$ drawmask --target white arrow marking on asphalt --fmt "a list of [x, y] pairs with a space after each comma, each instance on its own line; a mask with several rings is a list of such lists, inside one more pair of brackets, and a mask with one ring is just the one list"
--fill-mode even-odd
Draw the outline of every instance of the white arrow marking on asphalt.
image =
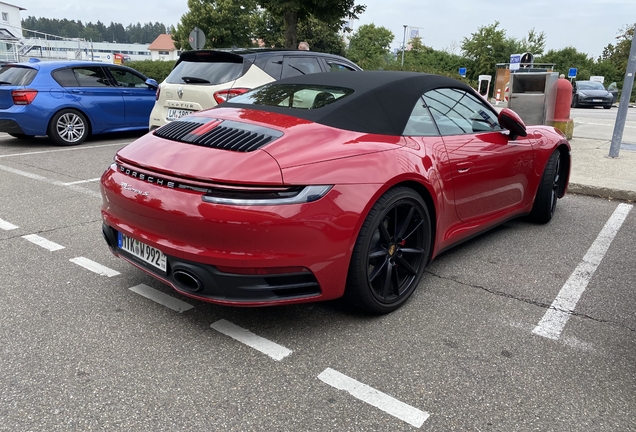
[[566, 282], [550, 307], [533, 331], [537, 335], [556, 340], [559, 338], [565, 326], [593, 275], [608, 250], [610, 245], [633, 206], [626, 204], [619, 204], [606, 224], [577, 267]]
[[84, 257], [78, 257], [70, 259], [70, 261], [93, 272], [103, 276], [113, 277], [119, 275], [120, 273]]
[[52, 252], [59, 250], [64, 249], [64, 247], [54, 242], [48, 240], [40, 236], [35, 234], [27, 235], [21, 237], [31, 242]]
[[328, 368], [317, 377], [322, 381], [340, 390], [344, 390], [359, 399], [415, 427], [419, 428], [429, 418], [429, 413], [420, 410], [404, 403], [369, 386], [359, 382], [330, 368]]
[[15, 225], [8, 222], [4, 220], [0, 219], [0, 229], [7, 230], [11, 230], [16, 229], [19, 227]]
[[265, 354], [278, 361], [291, 354], [292, 351], [280, 345], [254, 334], [249, 331], [238, 326], [226, 320], [219, 320], [211, 325], [212, 328]]
[[129, 288], [132, 291], [155, 302], [180, 313], [193, 308], [193, 306], [185, 302], [164, 293], [144, 284], [142, 284]]

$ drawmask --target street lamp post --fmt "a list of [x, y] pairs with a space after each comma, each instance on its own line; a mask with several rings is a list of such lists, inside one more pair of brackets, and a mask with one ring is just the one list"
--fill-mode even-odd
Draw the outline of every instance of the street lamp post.
[[404, 32], [402, 50], [401, 67], [403, 70], [404, 60], [405, 42], [406, 37], [407, 25], [403, 25], [404, 29]]

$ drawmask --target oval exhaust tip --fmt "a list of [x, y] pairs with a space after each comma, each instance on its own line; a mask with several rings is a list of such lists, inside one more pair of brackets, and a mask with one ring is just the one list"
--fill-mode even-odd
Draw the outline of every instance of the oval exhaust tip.
[[191, 273], [187, 271], [181, 270], [177, 270], [172, 274], [175, 280], [180, 287], [188, 291], [193, 292], [197, 292], [202, 290], [203, 286], [201, 282], [198, 277]]

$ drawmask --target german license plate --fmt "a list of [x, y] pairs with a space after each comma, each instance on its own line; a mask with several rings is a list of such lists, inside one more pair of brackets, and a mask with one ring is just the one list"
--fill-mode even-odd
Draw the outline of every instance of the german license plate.
[[601, 102], [604, 100], [600, 99], [592, 99], [592, 102]]
[[118, 247], [147, 263], [157, 268], [165, 273], [166, 271], [166, 256], [159, 250], [155, 248], [128, 236], [118, 231]]
[[169, 109], [168, 110], [166, 120], [169, 121], [173, 121], [181, 118], [190, 114], [194, 112], [195, 111], [187, 110], [183, 110], [171, 108]]

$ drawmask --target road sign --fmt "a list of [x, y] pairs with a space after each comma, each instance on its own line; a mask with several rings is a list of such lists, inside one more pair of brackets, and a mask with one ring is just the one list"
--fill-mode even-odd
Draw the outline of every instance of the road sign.
[[521, 54], [512, 54], [510, 57], [510, 64], [509, 68], [511, 71], [515, 71], [519, 69], [520, 68], [521, 58]]
[[466, 77], [466, 74], [467, 68], [463, 67], [460, 67], [459, 70], [459, 75], [463, 77]]
[[569, 78], [575, 78], [577, 73], [577, 68], [569, 68], [568, 77]]
[[206, 39], [205, 35], [202, 30], [197, 27], [195, 27], [192, 31], [189, 36], [189, 41], [190, 45], [194, 50], [198, 50], [202, 49], [205, 45]]

